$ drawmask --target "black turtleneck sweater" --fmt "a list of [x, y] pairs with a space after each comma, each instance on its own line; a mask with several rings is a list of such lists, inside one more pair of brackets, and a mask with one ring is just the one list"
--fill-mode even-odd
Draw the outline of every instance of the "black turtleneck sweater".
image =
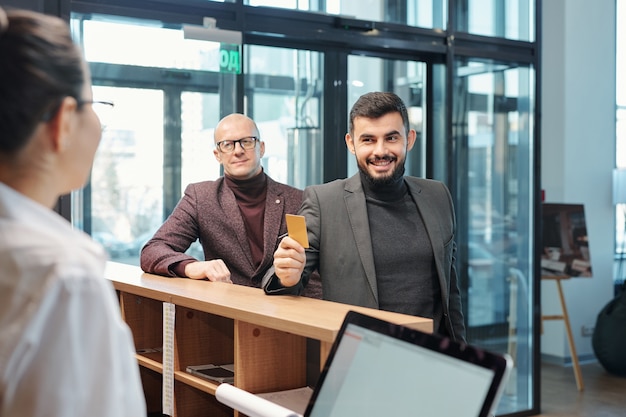
[[361, 180], [365, 194], [369, 221], [376, 274], [380, 309], [431, 318], [441, 311], [440, 294], [440, 289], [434, 263], [433, 250], [422, 219], [403, 179], [399, 179], [391, 185], [377, 186], [369, 182], [361, 172]]
[[234, 194], [242, 216], [245, 226], [252, 258], [255, 266], [257, 266], [263, 261], [264, 243], [264, 214], [266, 202], [267, 182], [267, 175], [264, 172], [252, 178], [244, 180], [239, 180], [225, 175], [225, 184], [231, 189]]

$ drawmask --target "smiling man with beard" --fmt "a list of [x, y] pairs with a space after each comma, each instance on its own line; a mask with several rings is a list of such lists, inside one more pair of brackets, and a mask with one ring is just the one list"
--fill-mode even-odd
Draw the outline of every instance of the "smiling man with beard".
[[360, 97], [350, 110], [350, 126], [345, 141], [349, 151], [356, 156], [359, 173], [349, 178], [306, 188], [300, 214], [306, 217], [310, 247], [306, 250], [292, 238], [284, 237], [274, 255], [274, 266], [263, 279], [263, 286], [267, 294], [300, 294], [307, 284], [310, 274], [317, 269], [321, 275], [323, 298], [331, 301], [432, 318], [434, 331], [460, 341], [465, 341], [465, 330], [455, 264], [455, 216], [451, 197], [446, 185], [437, 181], [404, 176], [406, 156], [415, 144], [416, 132], [410, 128], [406, 106], [396, 94], [385, 92], [371, 92]]

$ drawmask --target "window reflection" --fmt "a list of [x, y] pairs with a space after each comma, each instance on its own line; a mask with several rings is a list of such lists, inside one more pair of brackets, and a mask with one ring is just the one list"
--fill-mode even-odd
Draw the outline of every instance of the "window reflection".
[[140, 26], [134, 22], [109, 16], [92, 15], [88, 16], [74, 15], [73, 20], [74, 28], [82, 28], [83, 43], [89, 47], [85, 49], [85, 57], [88, 62], [99, 62], [115, 64], [165, 68], [192, 69], [220, 72], [220, 43], [188, 39], [184, 39], [183, 31], [179, 29], [164, 28], [162, 22], [142, 20]]
[[266, 143], [263, 164], [266, 171], [273, 179], [302, 189], [308, 185], [321, 183], [323, 178], [323, 150], [321, 124], [321, 110], [323, 95], [323, 80], [321, 72], [323, 65], [323, 54], [318, 52], [284, 48], [249, 45], [245, 47], [248, 60], [245, 79], [247, 100], [250, 107], [250, 115], [258, 125], [262, 140]]
[[138, 265], [140, 249], [162, 223], [182, 196], [182, 191], [188, 183], [212, 179], [220, 176], [220, 167], [213, 155], [213, 130], [221, 114], [235, 111], [232, 103], [222, 102], [218, 91], [221, 85], [229, 91], [221, 98], [225, 101], [237, 92], [233, 85], [235, 74], [219, 74], [219, 61], [214, 54], [220, 46], [211, 42], [183, 40], [182, 30], [163, 28], [160, 22], [76, 14], [72, 18], [73, 36], [82, 40], [85, 53], [91, 67], [94, 98], [116, 102], [114, 112], [107, 115], [101, 143], [95, 158], [90, 181], [86, 188], [72, 194], [72, 223], [102, 244], [112, 260]]
[[215, 127], [219, 121], [219, 95], [194, 92], [183, 92], [181, 96], [181, 187], [182, 191], [190, 183], [215, 179], [220, 176], [220, 165], [214, 156], [214, 133]]
[[533, 180], [532, 94], [534, 83], [532, 69], [513, 64], [474, 60], [458, 61], [455, 91], [457, 102], [454, 113], [458, 148], [457, 201], [466, 202], [457, 208], [457, 220], [461, 227], [458, 237], [460, 274], [461, 280], [467, 288], [466, 310], [469, 342], [492, 350], [509, 353], [515, 360], [515, 371], [500, 405], [498, 414], [505, 414], [528, 406], [532, 400], [527, 381], [532, 372], [532, 317], [528, 300], [532, 299], [532, 278], [533, 266], [528, 261], [532, 256], [533, 196], [532, 188]]
[[[523, 41], [533, 42], [535, 38], [534, 18], [535, 14], [535, 0], [467, 0], [467, 5], [463, 2], [459, 2], [459, 16], [464, 18], [459, 19], [459, 26], [458, 30], [477, 35], [491, 36]], [[461, 10], [461, 7], [467, 7], [467, 10]]]
[[286, 9], [322, 12], [334, 15], [340, 15], [357, 19], [378, 22], [396, 23], [425, 28], [445, 29], [445, 24], [447, 20], [447, 0], [407, 0], [405, 5], [401, 2], [391, 2], [387, 0], [328, 0], [324, 2], [301, 0], [245, 0], [244, 4], [252, 6], [266, 6]]
[[[155, 230], [161, 222], [160, 214], [163, 203], [163, 177], [162, 173], [163, 161], [163, 96], [161, 91], [157, 90], [93, 86], [94, 97], [104, 97], [115, 102], [115, 112], [109, 115], [107, 127], [103, 132], [102, 139], [95, 157], [87, 196], [82, 197], [91, 202], [86, 207], [86, 221], [85, 230], [91, 233], [92, 237], [103, 245], [112, 259], [121, 260], [135, 257], [139, 254], [140, 244], [136, 239]], [[136, 110], [140, 107], [142, 117], [138, 117]]]

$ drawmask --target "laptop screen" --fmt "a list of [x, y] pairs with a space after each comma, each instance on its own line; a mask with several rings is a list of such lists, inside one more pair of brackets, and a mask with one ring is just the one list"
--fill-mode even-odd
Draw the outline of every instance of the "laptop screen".
[[423, 333], [355, 313], [350, 311], [330, 354], [305, 413], [305, 417], [333, 417], [401, 415], [473, 417], [488, 415], [498, 396], [504, 374], [510, 364], [507, 358], [453, 342], [447, 339]]

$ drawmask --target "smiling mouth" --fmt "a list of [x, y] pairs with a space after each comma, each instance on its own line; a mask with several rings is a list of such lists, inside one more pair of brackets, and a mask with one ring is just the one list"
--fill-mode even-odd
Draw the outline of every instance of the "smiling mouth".
[[392, 164], [394, 162], [395, 162], [396, 158], [390, 157], [385, 157], [381, 158], [375, 158], [368, 160], [368, 164], [371, 165], [378, 167], [385, 167]]

